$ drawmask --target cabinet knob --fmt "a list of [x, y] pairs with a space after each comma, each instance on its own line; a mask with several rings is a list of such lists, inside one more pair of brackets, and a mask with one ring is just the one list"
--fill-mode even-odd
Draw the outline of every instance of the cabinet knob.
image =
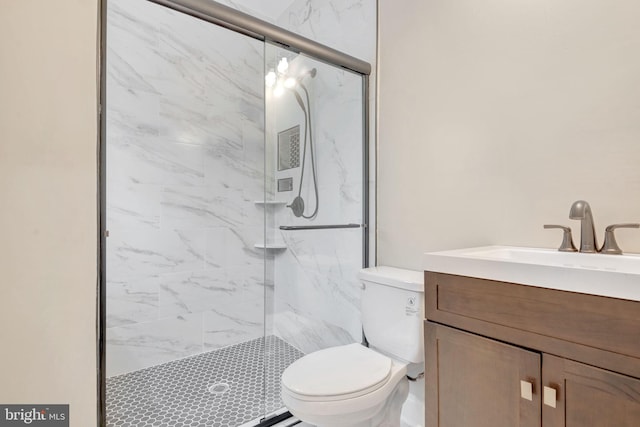
[[521, 397], [522, 398], [531, 401], [533, 400], [534, 387], [533, 382], [522, 380], [520, 381]]
[[557, 392], [555, 388], [544, 386], [543, 393], [543, 403], [548, 406], [554, 408], [556, 408], [557, 396]]

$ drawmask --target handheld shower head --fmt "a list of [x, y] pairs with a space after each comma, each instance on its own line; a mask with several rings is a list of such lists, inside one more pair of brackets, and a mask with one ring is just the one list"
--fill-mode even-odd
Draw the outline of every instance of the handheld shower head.
[[296, 90], [292, 90], [297, 102], [306, 116], [306, 109], [303, 101], [301, 97], [297, 91]]
[[[317, 68], [312, 68], [296, 78], [289, 78], [294, 81], [284, 85], [291, 92], [292, 92], [297, 102], [304, 114], [305, 127], [300, 176], [298, 188], [298, 194], [288, 207], [292, 209], [293, 213], [296, 217], [302, 217], [306, 219], [312, 219], [316, 217], [319, 209], [319, 199], [315, 159], [313, 141], [313, 135], [311, 123], [311, 108], [309, 92], [307, 88], [301, 81], [308, 76], [315, 77], [317, 73]], [[304, 214], [305, 205], [301, 194], [306, 161], [307, 145], [307, 135], [309, 142], [309, 150], [311, 159], [310, 164], [312, 171], [313, 182], [315, 198], [315, 207], [313, 212], [309, 215]], [[306, 105], [301, 95], [298, 90], [298, 87], [302, 89], [306, 98]]]

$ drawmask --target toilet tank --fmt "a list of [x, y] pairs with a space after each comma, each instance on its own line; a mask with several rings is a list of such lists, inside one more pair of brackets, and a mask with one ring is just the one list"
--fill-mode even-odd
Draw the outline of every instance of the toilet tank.
[[411, 363], [420, 363], [424, 360], [423, 347], [424, 293], [424, 272], [384, 266], [363, 269], [359, 273], [359, 278], [363, 286], [363, 291], [361, 303], [362, 321], [365, 335], [371, 347], [395, 358]]

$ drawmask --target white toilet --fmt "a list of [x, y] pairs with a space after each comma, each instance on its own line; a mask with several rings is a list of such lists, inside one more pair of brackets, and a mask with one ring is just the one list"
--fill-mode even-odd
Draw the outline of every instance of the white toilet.
[[361, 309], [363, 328], [370, 347], [359, 344], [352, 344], [329, 348], [309, 354], [297, 360], [283, 372], [281, 397], [284, 403], [291, 413], [302, 421], [321, 427], [399, 427], [402, 406], [409, 389], [407, 376], [415, 378], [424, 371], [423, 342], [424, 297], [422, 272], [380, 266], [360, 270], [359, 277], [363, 286]]

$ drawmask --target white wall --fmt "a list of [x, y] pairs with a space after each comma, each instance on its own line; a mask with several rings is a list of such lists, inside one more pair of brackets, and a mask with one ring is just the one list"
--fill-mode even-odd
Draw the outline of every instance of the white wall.
[[[427, 2], [379, 0], [379, 162], [378, 179], [379, 263], [421, 269], [422, 252], [468, 246], [492, 244], [520, 245], [556, 248], [562, 239], [559, 231], [541, 229], [546, 222], [572, 225], [576, 244], [579, 240], [579, 222], [567, 219], [571, 202], [583, 198], [592, 204], [600, 244], [605, 225], [618, 222], [640, 222], [640, 28], [637, 24], [640, 3], [631, 0], [599, 1], [595, 0], [521, 1], [431, 0]], [[620, 230], [618, 240], [623, 250], [640, 252], [640, 231]]]
[[71, 427], [96, 425], [96, 321], [97, 245], [97, 45], [98, 1], [62, 0], [54, 1], [22, 0], [0, 2], [0, 200], [0, 269], [2, 276], [0, 283], [0, 384], [0, 403], [70, 403]]

